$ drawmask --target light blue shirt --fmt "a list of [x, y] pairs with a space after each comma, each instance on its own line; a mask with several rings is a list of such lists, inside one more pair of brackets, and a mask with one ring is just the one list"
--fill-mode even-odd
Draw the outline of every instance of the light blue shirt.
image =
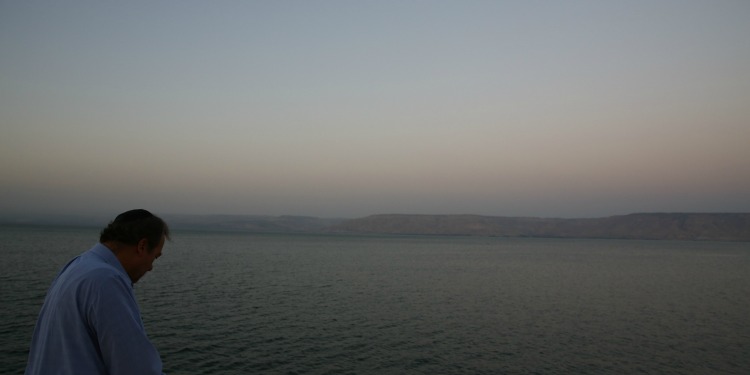
[[158, 352], [148, 338], [144, 328], [130, 278], [112, 251], [100, 243], [93, 248], [70, 261], [62, 270], [53, 282], [44, 301], [32, 338], [26, 375], [58, 374], [65, 375], [107, 374], [112, 375], [141, 375], [162, 374], [162, 363]]

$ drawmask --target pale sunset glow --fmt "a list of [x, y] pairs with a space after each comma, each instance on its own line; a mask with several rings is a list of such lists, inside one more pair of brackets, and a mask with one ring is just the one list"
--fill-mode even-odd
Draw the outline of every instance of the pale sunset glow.
[[3, 1], [0, 10], [0, 212], [107, 214], [141, 206], [160, 213], [294, 214], [327, 217], [355, 217], [378, 213], [475, 214], [504, 216], [597, 217], [638, 212], [750, 212], [750, 1], [470, 1], [165, 1], [161, 2]]

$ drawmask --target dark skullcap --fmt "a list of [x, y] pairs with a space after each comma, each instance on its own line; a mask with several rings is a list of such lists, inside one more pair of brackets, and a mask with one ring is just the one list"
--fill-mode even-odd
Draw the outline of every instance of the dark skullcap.
[[113, 222], [114, 223], [124, 223], [144, 219], [153, 217], [155, 216], [145, 209], [136, 209], [127, 211], [117, 216]]

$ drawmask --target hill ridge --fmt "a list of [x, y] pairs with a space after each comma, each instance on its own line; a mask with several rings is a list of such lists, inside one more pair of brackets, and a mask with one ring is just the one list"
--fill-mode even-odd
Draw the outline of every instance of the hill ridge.
[[355, 233], [388, 234], [493, 236], [506, 237], [600, 238], [625, 239], [683, 240], [750, 241], [750, 213], [634, 213], [600, 218], [584, 218], [578, 219], [523, 217], [491, 216], [464, 214], [451, 215], [395, 214], [379, 214], [345, 221], [331, 227], [335, 231]]
[[[492, 216], [473, 214], [379, 214], [352, 219], [291, 215], [240, 215], [222, 214], [212, 215], [168, 214], [162, 216], [169, 224], [172, 229], [183, 230], [222, 231], [256, 233], [365, 234], [484, 236], [507, 237], [592, 238], [615, 239], [745, 241], [750, 241], [750, 213], [703, 213], [658, 212], [654, 213], [636, 213], [598, 218], [559, 218]], [[51, 216], [36, 218], [17, 218], [0, 216], [0, 225], [23, 225], [100, 227], [107, 220], [99, 217]]]

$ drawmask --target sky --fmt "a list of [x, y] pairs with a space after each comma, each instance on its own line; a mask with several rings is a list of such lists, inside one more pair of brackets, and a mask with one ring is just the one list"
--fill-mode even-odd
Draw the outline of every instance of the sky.
[[235, 214], [355, 217], [385, 213], [560, 217], [601, 217], [638, 212], [750, 212], [750, 2], [745, 0], [521, 1], [442, 0], [312, 1], [0, 1], [0, 212], [46, 214], [115, 214], [131, 208], [145, 208], [161, 214]]

